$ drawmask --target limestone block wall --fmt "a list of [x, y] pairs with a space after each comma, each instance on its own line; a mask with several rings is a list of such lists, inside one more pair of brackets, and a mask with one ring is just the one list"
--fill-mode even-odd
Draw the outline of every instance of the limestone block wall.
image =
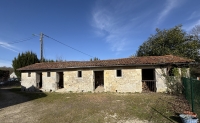
[[114, 70], [104, 70], [104, 88], [106, 92], [137, 92], [142, 92], [142, 84], [141, 79], [142, 81], [141, 69], [121, 69], [122, 71], [122, 75], [121, 77], [117, 77], [116, 74], [116, 69], [112, 69]]
[[166, 75], [166, 70], [168, 69], [164, 68], [156, 68], [155, 71], [156, 84], [157, 92], [165, 92], [167, 89], [167, 87], [165, 83], [166, 81], [165, 76], [164, 78], [163, 73], [164, 71]]
[[47, 76], [47, 72], [42, 72], [42, 89], [45, 91], [54, 91], [58, 89], [57, 86], [57, 72], [50, 72], [50, 77]]
[[[156, 80], [156, 84], [157, 92], [166, 92], [167, 88], [166, 83], [165, 85], [166, 81], [166, 80], [164, 76], [163, 75], [163, 71], [166, 75], [167, 73], [167, 68], [156, 68], [155, 70], [156, 74], [155, 72]], [[186, 68], [187, 73], [186, 71], [186, 77], [189, 77], [190, 75], [189, 68]], [[179, 73], [181, 74], [181, 68], [177, 68], [179, 69]], [[181, 82], [181, 80], [176, 80], [179, 81]]]
[[21, 83], [22, 89], [23, 91], [27, 90], [30, 91], [34, 91], [34, 90], [36, 87], [36, 73], [35, 72], [31, 72], [31, 74], [29, 78], [28, 76], [28, 72], [23, 72], [25, 73], [21, 73]]
[[85, 92], [94, 91], [94, 82], [93, 75], [94, 77], [93, 70], [81, 70], [82, 72], [82, 77], [79, 78], [78, 75], [78, 71], [64, 71], [64, 87], [67, 91], [78, 92]]

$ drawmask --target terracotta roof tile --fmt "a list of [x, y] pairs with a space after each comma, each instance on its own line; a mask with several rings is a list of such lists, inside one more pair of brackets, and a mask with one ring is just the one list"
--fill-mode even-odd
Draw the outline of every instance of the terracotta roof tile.
[[184, 58], [176, 56], [170, 55], [167, 55], [163, 56], [150, 56], [136, 57], [130, 58], [114, 59], [108, 60], [90, 61], [76, 61], [58, 62], [50, 62], [38, 63], [23, 67], [18, 69], [19, 70], [35, 70], [54, 69], [58, 69], [75, 68], [94, 67], [102, 67], [121, 66], [128, 66], [133, 65], [131, 66], [144, 65], [150, 65], [155, 64], [153, 65], [159, 64], [163, 64], [178, 63], [182, 63], [182, 64], [194, 62], [194, 60]]

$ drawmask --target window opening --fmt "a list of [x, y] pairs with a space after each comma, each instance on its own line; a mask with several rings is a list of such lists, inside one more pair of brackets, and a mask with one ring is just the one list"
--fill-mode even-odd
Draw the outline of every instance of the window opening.
[[47, 77], [50, 77], [51, 76], [50, 72], [47, 72]]
[[78, 76], [79, 78], [82, 77], [82, 71], [78, 71]]
[[122, 75], [122, 70], [116, 70], [116, 75], [117, 77], [121, 77]]

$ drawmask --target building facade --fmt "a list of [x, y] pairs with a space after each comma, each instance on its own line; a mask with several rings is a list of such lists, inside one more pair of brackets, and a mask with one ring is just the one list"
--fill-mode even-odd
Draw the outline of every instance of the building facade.
[[[35, 91], [41, 89], [44, 91], [55, 91], [63, 88], [66, 92], [93, 92], [99, 88], [105, 92], [142, 92], [146, 91], [159, 92], [165, 92], [167, 88], [165, 82], [166, 82], [164, 74], [168, 74], [171, 68], [175, 67], [181, 69], [182, 67], [187, 68], [187, 71], [189, 71], [188, 65], [194, 61], [192, 60], [170, 55], [165, 56], [157, 56], [139, 57], [120, 59], [109, 60], [91, 61], [78, 61], [60, 62], [42, 63], [38, 63], [31, 65], [18, 69], [22, 72], [21, 78], [21, 82], [22, 90], [27, 91]], [[187, 72], [187, 76], [189, 76], [189, 72]]]

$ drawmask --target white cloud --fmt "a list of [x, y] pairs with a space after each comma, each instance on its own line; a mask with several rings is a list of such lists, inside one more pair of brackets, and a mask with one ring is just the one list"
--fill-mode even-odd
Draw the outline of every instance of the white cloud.
[[18, 53], [20, 51], [17, 51], [17, 48], [11, 45], [6, 42], [0, 41], [0, 46], [14, 52]]
[[200, 17], [200, 12], [194, 11], [191, 15], [187, 20], [192, 20], [192, 19]]
[[[135, 22], [136, 19], [138, 18], [132, 16], [130, 17], [124, 15], [127, 14], [131, 14], [129, 13], [133, 11], [128, 11], [132, 8], [131, 7], [129, 3], [129, 7], [125, 6], [124, 3], [119, 2], [119, 3], [114, 2], [110, 4], [112, 5], [108, 7], [107, 7], [104, 5], [98, 3], [93, 12], [93, 21], [92, 25], [97, 29], [94, 32], [99, 36], [105, 37], [106, 42], [108, 42], [111, 46], [111, 50], [118, 53], [117, 54], [126, 49], [126, 47], [129, 43], [128, 36], [130, 33], [133, 33], [132, 29], [133, 29]], [[133, 18], [136, 18], [135, 20]]]
[[113, 26], [111, 25], [112, 21], [111, 14], [110, 15], [109, 11], [105, 10], [99, 10], [95, 12], [93, 16], [93, 18], [95, 22], [96, 27], [102, 30], [107, 30], [105, 31], [109, 30], [109, 27]]
[[181, 3], [177, 1], [179, 0], [167, 0], [167, 2], [164, 8], [161, 12], [158, 17], [158, 19], [156, 23], [156, 25], [157, 25], [163, 21], [166, 17], [172, 10], [173, 9], [176, 7], [177, 7], [178, 3], [179, 4]]
[[187, 31], [188, 32], [190, 32], [192, 29], [193, 28], [197, 25], [200, 25], [200, 19], [192, 23], [188, 23], [190, 24], [184, 26], [183, 29]]

